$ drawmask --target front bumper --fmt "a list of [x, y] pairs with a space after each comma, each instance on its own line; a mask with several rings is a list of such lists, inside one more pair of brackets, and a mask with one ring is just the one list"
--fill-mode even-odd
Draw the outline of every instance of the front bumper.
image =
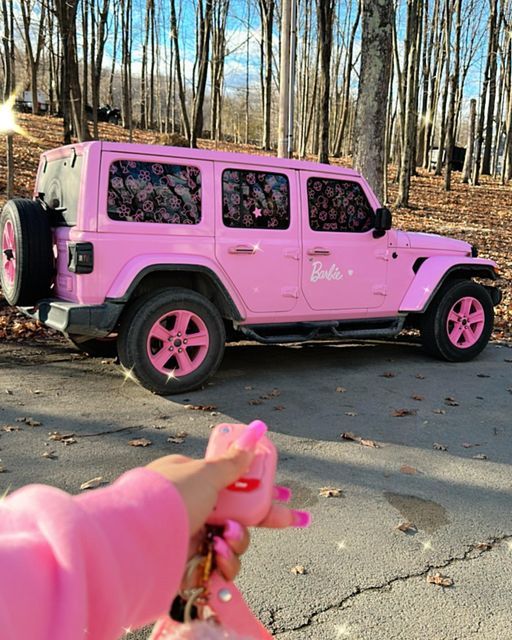
[[26, 315], [45, 324], [50, 327], [69, 335], [82, 335], [100, 338], [106, 336], [112, 332], [116, 326], [124, 306], [122, 303], [108, 302], [98, 305], [85, 305], [53, 299], [41, 301], [36, 307], [19, 307], [20, 311]]

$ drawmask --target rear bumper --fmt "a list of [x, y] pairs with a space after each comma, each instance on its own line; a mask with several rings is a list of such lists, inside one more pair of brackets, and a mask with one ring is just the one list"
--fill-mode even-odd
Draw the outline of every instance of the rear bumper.
[[43, 300], [35, 307], [20, 307], [20, 311], [32, 318], [40, 321], [52, 328], [70, 335], [81, 335], [95, 337], [105, 337], [113, 331], [118, 321], [124, 306], [122, 303], [106, 302], [100, 305], [82, 305], [75, 303], [58, 300]]

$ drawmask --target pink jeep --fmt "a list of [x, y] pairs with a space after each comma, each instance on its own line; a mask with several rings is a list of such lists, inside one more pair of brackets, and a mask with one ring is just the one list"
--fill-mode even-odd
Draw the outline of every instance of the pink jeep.
[[96, 355], [107, 349], [117, 349], [121, 363], [147, 388], [159, 394], [179, 393], [201, 386], [220, 366], [226, 340], [250, 339], [270, 344], [328, 338], [370, 338], [397, 335], [406, 325], [420, 328], [424, 348], [435, 356], [451, 361], [471, 360], [487, 345], [493, 326], [493, 306], [500, 302], [500, 290], [474, 282], [473, 278], [496, 280], [497, 268], [494, 261], [478, 258], [475, 246], [441, 236], [392, 230], [390, 211], [382, 207], [363, 178], [350, 169], [292, 160], [178, 148], [99, 142], [90, 142], [50, 150], [41, 156], [33, 200], [17, 199], [7, 202], [0, 219], [2, 250], [1, 283], [6, 301], [68, 335], [82, 350]]

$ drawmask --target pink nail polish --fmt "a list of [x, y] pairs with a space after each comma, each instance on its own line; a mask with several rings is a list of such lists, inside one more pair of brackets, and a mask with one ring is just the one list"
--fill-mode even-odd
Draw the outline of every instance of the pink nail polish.
[[225, 559], [228, 560], [232, 557], [232, 552], [229, 547], [223, 539], [217, 536], [214, 536], [213, 541], [213, 546], [216, 554]]
[[235, 446], [241, 450], [246, 451], [252, 451], [255, 447], [257, 443], [267, 431], [267, 427], [261, 420], [252, 421], [247, 428], [239, 438], [235, 442]]
[[274, 491], [273, 498], [278, 501], [287, 503], [291, 500], [292, 496], [292, 491], [290, 488], [281, 486], [275, 486]]
[[310, 513], [306, 511], [292, 510], [293, 518], [293, 526], [300, 528], [308, 528], [311, 524], [312, 518]]
[[225, 539], [233, 541], [238, 541], [242, 540], [243, 534], [243, 529], [241, 525], [237, 522], [233, 520], [227, 520], [225, 526], [223, 535]]

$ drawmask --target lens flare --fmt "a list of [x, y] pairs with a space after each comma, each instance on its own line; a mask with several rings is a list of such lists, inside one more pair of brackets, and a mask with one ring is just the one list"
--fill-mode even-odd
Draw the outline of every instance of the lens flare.
[[24, 135], [24, 130], [17, 124], [14, 109], [15, 96], [13, 95], [8, 98], [8, 100], [0, 105], [0, 133], [8, 135], [15, 134], [19, 134]]

